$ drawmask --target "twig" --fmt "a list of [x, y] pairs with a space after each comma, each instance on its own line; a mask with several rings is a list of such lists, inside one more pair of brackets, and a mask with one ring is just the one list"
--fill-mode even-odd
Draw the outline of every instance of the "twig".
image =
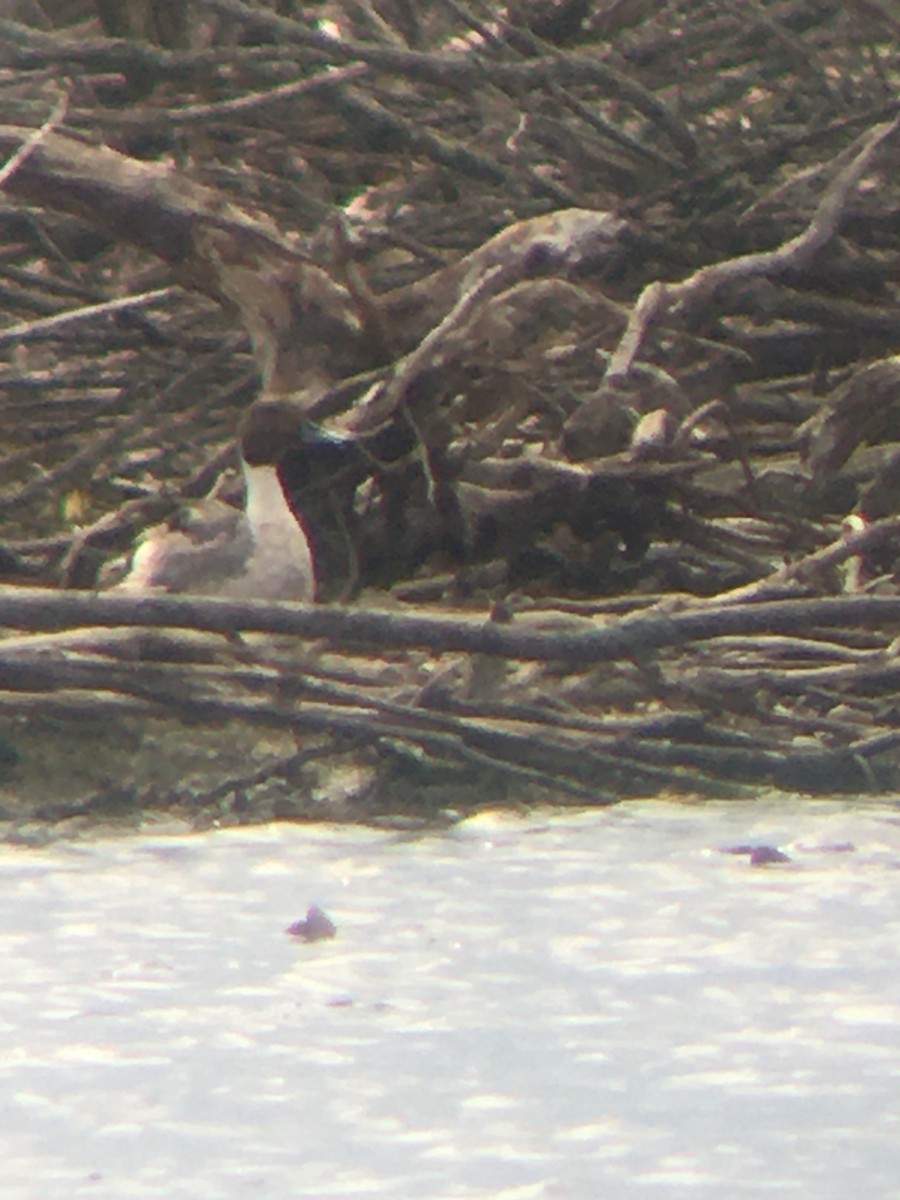
[[181, 289], [174, 287], [166, 287], [126, 297], [82, 307], [37, 320], [18, 324], [0, 331], [0, 346], [12, 343], [19, 344], [39, 340], [73, 323], [136, 308], [153, 306], [168, 300], [180, 294]]
[[692, 132], [654, 93], [594, 56], [572, 54], [544, 56], [515, 63], [486, 58], [480, 55], [455, 53], [433, 54], [379, 45], [355, 43], [336, 38], [297, 21], [237, 0], [198, 0], [203, 6], [228, 15], [252, 27], [262, 28], [332, 59], [363, 62], [408, 79], [426, 80], [436, 84], [467, 90], [475, 86], [507, 86], [519, 93], [557, 82], [570, 86], [577, 83], [594, 84], [611, 96], [628, 103], [660, 127], [687, 162], [696, 158], [697, 144]]
[[70, 96], [70, 90], [68, 86], [58, 100], [53, 110], [40, 127], [35, 130], [31, 134], [9, 158], [0, 170], [0, 190], [4, 187], [8, 181], [52, 131], [64, 119]]
[[716, 605], [761, 601], [809, 586], [816, 576], [845, 562], [850, 558], [869, 552], [888, 541], [900, 537], [900, 517], [891, 517], [872, 522], [860, 531], [846, 534], [818, 550], [780, 568], [764, 578], [747, 585], [717, 595], [713, 600], [698, 602]]
[[371, 70], [366, 64], [358, 63], [339, 68], [331, 68], [319, 74], [289, 83], [245, 94], [232, 99], [204, 104], [187, 105], [180, 108], [152, 109], [143, 106], [138, 111], [74, 110], [70, 115], [69, 124], [80, 125], [87, 123], [104, 125], [150, 127], [161, 125], [177, 127], [212, 122], [257, 110], [264, 107], [333, 87], [366, 75]]
[[175, 379], [169, 386], [140, 399], [130, 414], [107, 431], [88, 441], [51, 471], [36, 477], [17, 491], [0, 496], [0, 515], [20, 511], [33, 503], [37, 497], [55, 489], [72, 479], [89, 472], [135, 431], [146, 427], [151, 416], [175, 395], [197, 385], [221, 364], [234, 350], [230, 341]]
[[398, 363], [392, 376], [370, 401], [356, 407], [350, 424], [354, 432], [361, 433], [375, 429], [394, 413], [406, 391], [417, 376], [427, 369], [438, 371], [445, 365], [452, 346], [452, 338], [457, 337], [479, 307], [503, 289], [510, 275], [499, 265], [490, 269], [482, 276], [461, 289], [461, 294], [445, 317], [423, 338], [414, 351]]

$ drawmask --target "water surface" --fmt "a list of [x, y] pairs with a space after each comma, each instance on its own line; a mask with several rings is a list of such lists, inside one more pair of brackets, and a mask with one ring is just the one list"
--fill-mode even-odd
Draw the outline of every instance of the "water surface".
[[[107, 840], [46, 849], [0, 848], [4, 921], [0, 933], [0, 1195], [9, 1198], [135, 1200], [344, 1197], [578, 1200], [774, 1196], [821, 1200], [896, 1196], [900, 1139], [900, 826], [895, 808], [798, 802], [794, 805], [627, 806], [598, 813], [475, 819], [446, 834], [413, 838], [356, 829], [279, 826], [204, 835]], [[322, 905], [338, 926], [336, 939], [307, 945], [284, 934], [311, 901]], [[719, 848], [741, 844], [778, 845], [792, 861], [762, 868]]]

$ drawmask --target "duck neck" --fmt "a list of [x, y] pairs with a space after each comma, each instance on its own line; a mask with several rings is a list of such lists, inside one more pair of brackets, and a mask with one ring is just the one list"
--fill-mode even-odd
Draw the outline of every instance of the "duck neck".
[[276, 467], [270, 465], [250, 466], [244, 463], [243, 470], [246, 491], [245, 510], [248, 522], [253, 530], [288, 528], [296, 528], [297, 522], [287, 503]]

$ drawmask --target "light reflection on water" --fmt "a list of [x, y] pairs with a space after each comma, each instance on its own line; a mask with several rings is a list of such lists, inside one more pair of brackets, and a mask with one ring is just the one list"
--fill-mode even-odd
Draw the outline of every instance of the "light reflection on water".
[[[45, 850], [0, 849], [4, 921], [0, 933], [0, 1193], [3, 1197], [193, 1200], [314, 1197], [481, 1198], [499, 1200], [683, 1197], [895, 1197], [900, 1126], [900, 825], [894, 809], [802, 803], [792, 806], [630, 806], [594, 814], [474, 820], [450, 834], [411, 839], [368, 831], [284, 826], [189, 837], [106, 841]], [[315, 900], [338, 924], [337, 939], [304, 946], [283, 933]], [[759, 869], [717, 847], [746, 841], [779, 844], [792, 862]]]

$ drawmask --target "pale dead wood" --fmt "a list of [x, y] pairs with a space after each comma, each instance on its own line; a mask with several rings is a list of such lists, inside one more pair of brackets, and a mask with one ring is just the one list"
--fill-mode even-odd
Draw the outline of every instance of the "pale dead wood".
[[841, 168], [826, 190], [811, 221], [800, 234], [771, 251], [747, 255], [703, 267], [677, 285], [655, 281], [644, 290], [634, 308], [623, 336], [610, 361], [606, 376], [608, 382], [626, 378], [636, 357], [652, 331], [667, 313], [676, 309], [687, 310], [710, 300], [717, 288], [758, 276], [769, 277], [777, 276], [790, 268], [804, 266], [834, 237], [851, 195], [883, 144], [892, 137], [900, 126], [900, 117], [875, 126], [858, 141], [859, 149], [851, 160]]

